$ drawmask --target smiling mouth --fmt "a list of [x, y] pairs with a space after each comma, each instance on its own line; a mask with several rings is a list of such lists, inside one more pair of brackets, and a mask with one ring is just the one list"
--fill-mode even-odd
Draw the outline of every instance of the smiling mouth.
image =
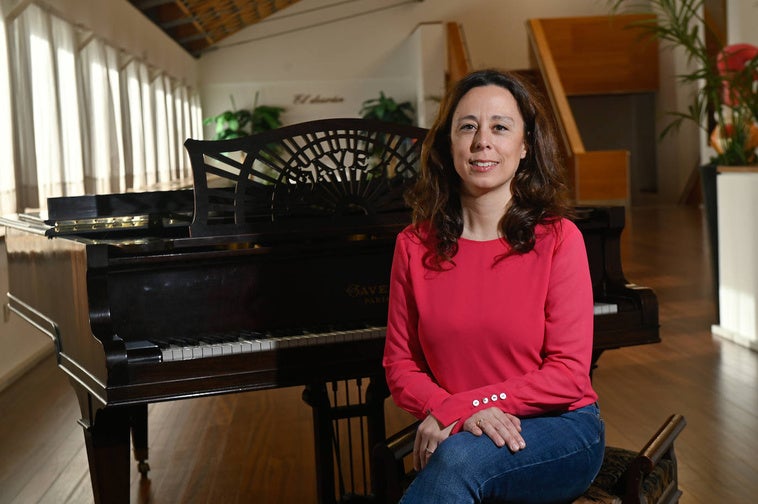
[[471, 161], [470, 164], [473, 169], [480, 172], [484, 172], [488, 171], [497, 165], [497, 163], [493, 161]]

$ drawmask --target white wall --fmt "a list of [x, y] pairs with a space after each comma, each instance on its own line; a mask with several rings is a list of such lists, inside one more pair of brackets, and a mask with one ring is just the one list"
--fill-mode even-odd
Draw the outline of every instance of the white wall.
[[727, 22], [728, 44], [741, 43], [749, 43], [754, 45], [758, 45], [758, 28], [758, 0], [727, 0]]
[[[259, 103], [282, 106], [289, 110], [282, 116], [285, 123], [298, 122], [304, 113], [295, 101], [295, 92], [308, 95], [348, 95], [340, 107], [323, 105], [321, 109], [308, 111], [309, 118], [359, 115], [360, 101], [378, 96], [379, 89], [399, 101], [425, 99], [418, 96], [419, 63], [410, 47], [424, 47], [428, 55], [444, 61], [444, 44], [429, 37], [416, 46], [408, 42], [419, 25], [455, 21], [463, 25], [473, 66], [477, 68], [489, 66], [518, 69], [529, 68], [526, 20], [533, 17], [604, 14], [607, 10], [605, 0], [544, 0], [525, 2], [517, 0], [430, 0], [418, 1], [358, 0], [348, 3], [325, 0], [301, 0], [289, 8], [218, 43], [217, 48], [199, 57], [200, 81], [205, 116], [215, 115], [232, 106], [228, 94], [235, 94], [236, 107], [249, 107], [256, 90], [260, 91]], [[435, 46], [440, 53], [432, 55], [428, 51]]]
[[444, 92], [445, 85], [446, 55], [446, 46], [447, 42], [446, 29], [443, 23], [426, 23], [418, 26], [411, 38], [413, 49], [411, 53], [413, 57], [412, 66], [415, 71], [414, 79], [417, 84], [416, 95], [416, 107], [417, 125], [430, 128], [436, 116], [440, 98]]
[[[217, 50], [205, 54], [199, 59], [202, 84], [246, 81], [322, 80], [360, 78], [405, 74], [409, 70], [402, 65], [393, 64], [392, 54], [414, 30], [418, 24], [430, 22], [458, 22], [463, 25], [473, 66], [477, 68], [488, 66], [523, 69], [528, 67], [528, 50], [525, 24], [528, 18], [599, 15], [608, 13], [607, 0], [529, 0], [431, 0], [415, 1], [359, 0], [346, 4], [329, 0], [301, 0], [291, 7], [272, 16], [269, 20], [247, 28], [220, 42]], [[389, 5], [398, 5], [393, 8], [378, 10]], [[331, 4], [339, 4], [332, 8], [324, 8]]]
[[0, 229], [0, 305], [2, 309], [0, 315], [0, 348], [4, 349], [0, 354], [0, 391], [6, 387], [43, 358], [54, 351], [54, 346], [50, 338], [46, 336], [7, 308], [8, 279], [7, 262], [5, 244], [4, 229]]
[[697, 88], [694, 83], [682, 83], [678, 76], [692, 71], [681, 51], [664, 47], [659, 54], [659, 88], [656, 101], [657, 127], [656, 138], [659, 138], [657, 153], [658, 181], [658, 197], [660, 202], [676, 203], [683, 197], [689, 179], [699, 166], [708, 161], [710, 154], [703, 148], [705, 139], [704, 133], [693, 121], [683, 121], [678, 129], [669, 130], [665, 137], [661, 138], [660, 134], [675, 118], [670, 114], [675, 111], [686, 111], [693, 101]]

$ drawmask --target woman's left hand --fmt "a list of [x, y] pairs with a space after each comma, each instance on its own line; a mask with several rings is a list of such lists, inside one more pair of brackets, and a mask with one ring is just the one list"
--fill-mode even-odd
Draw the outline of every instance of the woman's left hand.
[[436, 418], [429, 414], [420, 424], [417, 430], [414, 444], [413, 455], [414, 470], [418, 471], [422, 470], [426, 465], [429, 459], [440, 443], [449, 437], [450, 433], [457, 422], [443, 428]]

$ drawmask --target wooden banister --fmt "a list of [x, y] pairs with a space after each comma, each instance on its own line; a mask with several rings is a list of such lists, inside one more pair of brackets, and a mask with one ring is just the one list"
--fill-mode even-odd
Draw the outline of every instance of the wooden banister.
[[450, 22], [446, 24], [447, 32], [447, 53], [448, 59], [447, 63], [448, 67], [447, 84], [448, 88], [454, 83], [471, 71], [470, 59], [465, 41], [462, 26], [458, 23]]
[[532, 18], [529, 22], [530, 41], [535, 54], [538, 66], [546, 85], [547, 93], [557, 117], [567, 152], [572, 153], [584, 153], [584, 147], [556, 66], [541, 20]]

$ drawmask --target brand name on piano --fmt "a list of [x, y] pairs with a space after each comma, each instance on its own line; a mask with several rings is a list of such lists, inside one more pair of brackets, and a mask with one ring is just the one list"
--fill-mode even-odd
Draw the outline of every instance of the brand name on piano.
[[365, 304], [373, 305], [374, 304], [384, 304], [388, 303], [389, 285], [387, 284], [369, 285], [351, 284], [346, 287], [346, 292], [349, 297], [358, 299]]

